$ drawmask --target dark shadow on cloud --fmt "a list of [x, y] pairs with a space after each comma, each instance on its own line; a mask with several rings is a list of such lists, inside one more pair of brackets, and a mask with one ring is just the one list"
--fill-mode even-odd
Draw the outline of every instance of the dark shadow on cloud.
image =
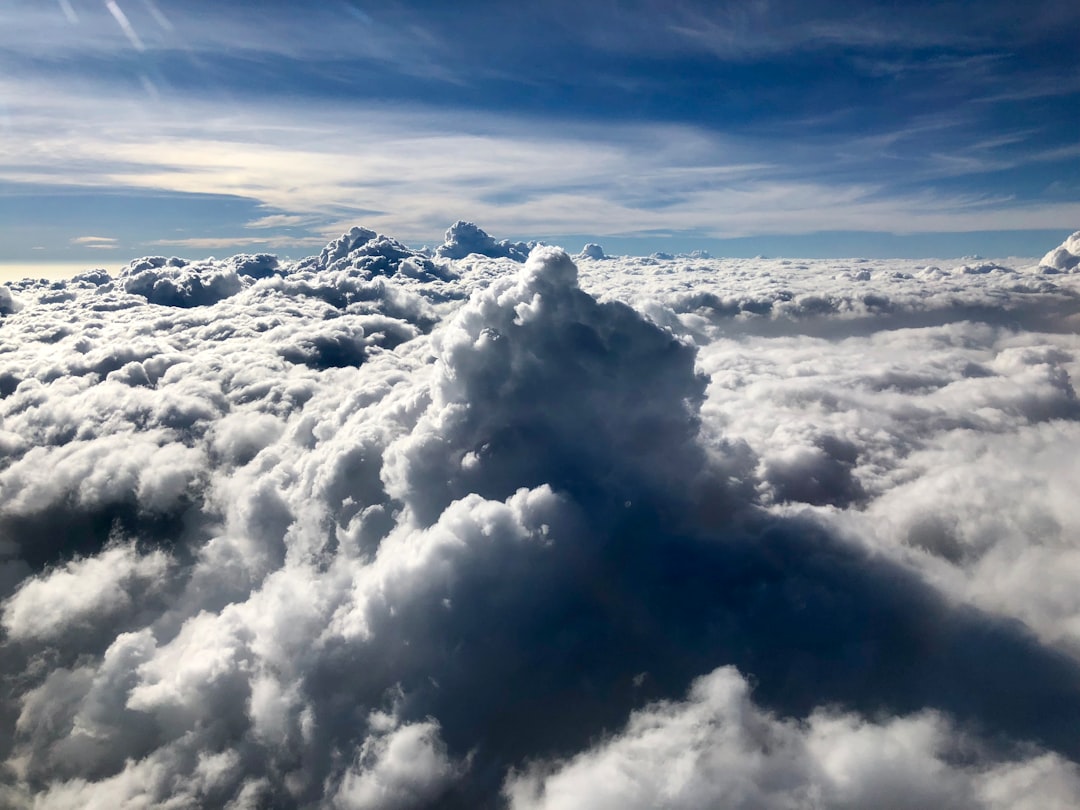
[[7, 286], [0, 287], [0, 317], [13, 314], [19, 310], [19, 305], [17, 301], [12, 295]]
[[853, 474], [858, 458], [856, 445], [833, 436], [822, 436], [813, 447], [796, 448], [790, 453], [769, 459], [764, 466], [763, 481], [768, 487], [770, 499], [775, 502], [798, 502], [816, 505], [831, 505], [843, 508], [865, 501], [867, 494]]
[[6, 398], [12, 395], [17, 390], [19, 383], [23, 380], [11, 372], [5, 371], [0, 376], [0, 398]]
[[23, 560], [37, 572], [73, 558], [91, 556], [101, 551], [113, 539], [119, 536], [139, 537], [142, 543], [149, 548], [160, 547], [187, 558], [190, 554], [189, 543], [191, 532], [203, 523], [199, 500], [185, 497], [184, 502], [167, 511], [157, 512], [141, 508], [133, 499], [90, 506], [70, 502], [52, 503], [40, 511], [20, 514], [6, 514], [0, 517], [0, 535], [14, 539], [17, 558]]
[[784, 715], [801, 717], [825, 703], [873, 716], [893, 716], [935, 707], [964, 725], [1008, 746], [1025, 740], [1080, 760], [1075, 730], [1080, 719], [1080, 672], [1075, 661], [1045, 648], [1021, 624], [953, 605], [907, 570], [854, 548], [810, 523], [746, 515], [740, 525], [688, 526], [655, 502], [617, 514], [585, 495], [565, 525], [551, 525], [554, 546], [463, 560], [455, 587], [398, 612], [377, 633], [389, 646], [359, 660], [346, 654], [320, 662], [305, 687], [319, 707], [316, 714], [331, 738], [346, 747], [361, 720], [353, 707], [379, 702], [380, 684], [397, 683], [405, 694], [399, 710], [405, 720], [437, 717], [452, 755], [472, 757], [470, 770], [456, 789], [459, 806], [490, 806], [507, 768], [538, 757], [569, 756], [622, 724], [630, 710], [652, 699], [679, 697], [693, 678], [724, 664], [734, 664], [754, 681], [757, 702]]
[[358, 366], [365, 360], [367, 348], [363, 328], [352, 328], [344, 324], [338, 329], [323, 329], [319, 333], [299, 336], [292, 343], [279, 349], [280, 356], [291, 363], [304, 365], [317, 370], [354, 366]]
[[[756, 699], [780, 714], [801, 717], [824, 703], [878, 717], [936, 708], [992, 738], [1031, 742], [1079, 759], [1080, 669], [1075, 661], [1042, 646], [1023, 625], [955, 605], [905, 568], [853, 546], [808, 521], [770, 517], [734, 497], [729, 484], [711, 470], [695, 441], [702, 381], [694, 372], [692, 351], [620, 304], [601, 304], [573, 288], [568, 258], [544, 253], [520, 287], [491, 294], [502, 308], [476, 305], [484, 320], [461, 315], [456, 325], [470, 337], [448, 335], [440, 346], [448, 371], [440, 403], [469, 402], [464, 419], [420, 421], [429, 440], [405, 448], [404, 500], [430, 532], [445, 527], [465, 544], [450, 556], [448, 580], [419, 583], [409, 597], [375, 613], [370, 630], [377, 646], [358, 656], [347, 648], [318, 662], [305, 689], [318, 703], [317, 718], [338, 746], [347, 746], [362, 719], [352, 707], [376, 704], [390, 682], [401, 689], [398, 712], [408, 722], [435, 716], [451, 753], [472, 763], [445, 806], [491, 806], [506, 769], [534, 758], [568, 756], [621, 725], [630, 710], [650, 699], [679, 697], [695, 676], [732, 663], [756, 682]], [[532, 542], [519, 542], [483, 505], [545, 483], [559, 496], [531, 517]], [[831, 496], [798, 493], [808, 500], [856, 499], [853, 482], [820, 481]], [[855, 463], [851, 446], [823, 440], [822, 455], [841, 466]]]

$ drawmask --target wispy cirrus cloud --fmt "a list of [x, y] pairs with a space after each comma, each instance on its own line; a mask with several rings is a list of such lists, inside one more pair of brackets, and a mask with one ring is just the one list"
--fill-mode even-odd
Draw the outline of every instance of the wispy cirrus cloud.
[[270, 228], [303, 226], [311, 224], [316, 221], [312, 216], [306, 215], [298, 215], [272, 214], [249, 221], [244, 224], [246, 228]]
[[114, 0], [106, 0], [105, 6], [117, 23], [133, 47], [138, 51], [144, 51], [146, 48], [127, 16], [119, 4]]
[[[0, 88], [6, 103], [0, 121], [0, 184], [47, 194], [62, 186], [122, 194], [209, 195], [239, 203], [211, 228], [183, 236], [195, 240], [256, 239], [246, 231], [277, 231], [281, 240], [321, 238], [357, 221], [417, 241], [430, 241], [461, 216], [516, 237], [548, 238], [586, 227], [592, 236], [680, 231], [716, 237], [863, 229], [907, 232], [1075, 227], [1080, 192], [1067, 181], [1076, 159], [1073, 129], [1062, 112], [1076, 84], [1054, 82], [1074, 72], [1075, 58], [1054, 46], [1077, 12], [1035, 2], [1022, 19], [1002, 3], [973, 18], [957, 3], [927, 5], [900, 22], [885, 5], [765, 3], [544, 2], [526, 9], [466, 3], [450, 9], [405, 2], [365, 10], [350, 2], [300, 9], [289, 3], [269, 3], [259, 16], [230, 3], [64, 0], [55, 4], [16, 0], [0, 11]], [[132, 222], [146, 222], [143, 244], [173, 238], [176, 227], [132, 206]], [[107, 227], [91, 220], [70, 228], [53, 243]]]
[[282, 249], [319, 246], [325, 243], [325, 237], [315, 236], [309, 237], [272, 234], [258, 237], [243, 236], [199, 237], [152, 240], [148, 244], [156, 246], [181, 247], [197, 250], [210, 249], [230, 249], [256, 246], [274, 249]]
[[[372, 107], [350, 111], [317, 102], [295, 102], [288, 123], [269, 105], [187, 101], [180, 107], [114, 98], [43, 95], [7, 82], [14, 103], [10, 136], [0, 140], [0, 180], [43, 188], [62, 184], [104, 189], [122, 188], [233, 196], [253, 201], [267, 214], [238, 221], [231, 230], [301, 229], [275, 239], [281, 244], [308, 245], [356, 221], [416, 241], [436, 240], [447, 224], [461, 217], [477, 220], [502, 233], [540, 236], [569, 233], [584, 226], [593, 234], [632, 234], [667, 229], [724, 237], [761, 233], [805, 233], [823, 230], [943, 231], [1006, 228], [1068, 228], [1080, 218], [1080, 203], [1017, 199], [1013, 195], [893, 187], [913, 174], [979, 172], [972, 160], [995, 161], [998, 147], [991, 143], [919, 156], [901, 155], [893, 171], [874, 175], [868, 170], [901, 140], [922, 136], [917, 130], [850, 143], [844, 153], [835, 138], [808, 139], [786, 156], [772, 144], [680, 125], [545, 122], [479, 115], [465, 124], [456, 115], [426, 108]], [[222, 246], [227, 238], [202, 234], [174, 244]], [[237, 236], [228, 245], [268, 242], [266, 237]], [[1012, 154], [1010, 166], [1041, 158]]]
[[72, 244], [95, 249], [115, 249], [118, 245], [118, 240], [113, 237], [89, 236], [81, 236], [70, 240]]

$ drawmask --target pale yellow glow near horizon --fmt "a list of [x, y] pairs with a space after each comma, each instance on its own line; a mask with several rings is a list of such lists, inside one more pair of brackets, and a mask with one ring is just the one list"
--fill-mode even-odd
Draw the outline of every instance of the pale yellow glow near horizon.
[[105, 262], [94, 262], [88, 260], [81, 262], [0, 262], [0, 283], [8, 283], [25, 279], [42, 279], [56, 280], [70, 278], [77, 274], [88, 270], [99, 269], [105, 269], [114, 276], [124, 264], [113, 261]]

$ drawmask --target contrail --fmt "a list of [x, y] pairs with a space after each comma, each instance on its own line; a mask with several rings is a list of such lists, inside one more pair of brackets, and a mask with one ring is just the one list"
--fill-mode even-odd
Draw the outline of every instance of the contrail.
[[162, 29], [168, 31], [174, 30], [174, 26], [153, 0], [142, 0], [143, 4], [151, 15]]
[[105, 6], [116, 20], [134, 47], [140, 51], [144, 51], [145, 47], [141, 40], [135, 31], [128, 18], [115, 0], [106, 0]]
[[68, 22], [72, 24], [77, 24], [79, 20], [78, 16], [73, 6], [71, 5], [70, 0], [58, 0], [61, 9]]

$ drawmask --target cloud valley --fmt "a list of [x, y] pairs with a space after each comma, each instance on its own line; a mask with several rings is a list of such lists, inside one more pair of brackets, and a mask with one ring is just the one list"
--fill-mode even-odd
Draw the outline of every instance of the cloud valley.
[[497, 241], [470, 223], [456, 223], [440, 248], [424, 252], [360, 227], [295, 264], [262, 254], [192, 262], [163, 256], [137, 259], [115, 277], [96, 269], [62, 282], [24, 280], [0, 290], [0, 567], [2, 803], [15, 807], [769, 807], [1070, 807], [1080, 799], [1080, 511], [1070, 484], [1078, 478], [1078, 234], [1030, 266], [973, 258], [941, 266], [909, 261], [607, 257], [597, 245], [575, 258], [555, 247]]

